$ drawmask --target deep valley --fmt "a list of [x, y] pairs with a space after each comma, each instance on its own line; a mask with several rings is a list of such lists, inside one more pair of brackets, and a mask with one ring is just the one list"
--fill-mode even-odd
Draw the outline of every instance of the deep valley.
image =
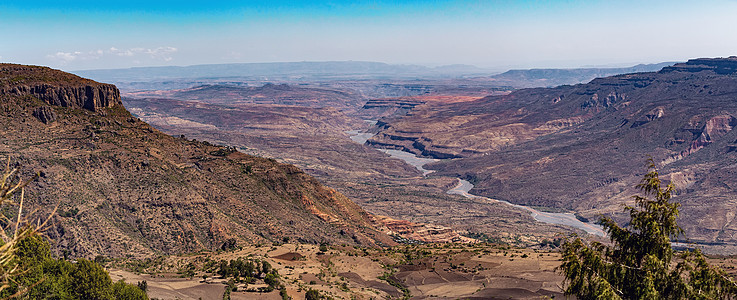
[[[681, 209], [679, 222], [685, 231], [677, 247], [699, 247], [712, 254], [732, 255], [737, 249], [734, 238], [732, 172], [735, 161], [737, 110], [734, 105], [737, 58], [693, 60], [651, 72], [618, 75], [552, 88], [515, 89], [521, 79], [531, 86], [540, 84], [538, 69], [508, 85], [483, 77], [453, 79], [424, 77], [419, 84], [401, 80], [341, 78], [269, 82], [187, 78], [144, 85], [155, 89], [118, 91], [116, 87], [47, 68], [7, 64], [0, 65], [3, 143], [0, 152], [22, 170], [21, 177], [40, 176], [28, 186], [26, 197], [36, 216], [52, 215], [55, 224], [47, 233], [53, 253], [67, 257], [93, 258], [111, 268], [113, 277], [131, 282], [147, 280], [151, 297], [219, 299], [225, 288], [233, 299], [278, 298], [280, 293], [303, 298], [310, 289], [335, 298], [412, 298], [527, 299], [562, 295], [558, 247], [572, 233], [591, 241], [607, 241], [606, 234], [594, 223], [601, 214], [624, 222], [623, 204], [630, 204], [647, 157], [656, 161], [663, 178], [676, 185]], [[234, 285], [223, 274], [221, 261], [240, 260], [273, 267], [282, 284], [277, 291], [264, 274]], [[732, 260], [710, 258], [726, 267], [733, 266]], [[569, 71], [585, 77], [601, 70]], [[560, 81], [580, 78], [565, 72]]]

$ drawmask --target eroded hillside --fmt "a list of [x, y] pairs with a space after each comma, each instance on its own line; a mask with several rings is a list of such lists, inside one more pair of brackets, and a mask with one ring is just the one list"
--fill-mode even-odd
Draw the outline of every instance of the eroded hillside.
[[39, 171], [41, 175], [26, 192], [27, 204], [38, 210], [37, 215], [47, 215], [57, 206], [56, 226], [47, 232], [58, 250], [67, 249], [77, 256], [108, 255], [112, 256], [133, 255], [147, 256], [156, 253], [180, 253], [219, 248], [227, 239], [235, 238], [239, 243], [290, 240], [311, 243], [329, 242], [368, 245], [393, 242], [374, 228], [372, 217], [340, 193], [325, 187], [296, 167], [238, 152], [233, 149], [166, 135], [134, 117], [122, 106], [117, 89], [111, 85], [101, 84], [48, 68], [3, 64], [0, 68], [1, 107], [0, 124], [1, 136], [0, 153], [22, 169], [26, 178]]
[[595, 218], [599, 213], [616, 214], [622, 212], [622, 204], [631, 202], [632, 189], [641, 175], [635, 173], [650, 155], [658, 162], [662, 174], [673, 181], [679, 190], [678, 201], [682, 203], [681, 222], [690, 240], [729, 248], [737, 242], [734, 204], [737, 199], [735, 170], [737, 131], [733, 130], [737, 123], [737, 57], [719, 59], [697, 59], [652, 73], [636, 73], [596, 79], [587, 84], [553, 88], [519, 90], [508, 95], [488, 97], [474, 102], [419, 107], [406, 117], [384, 122], [382, 131], [370, 142], [376, 145], [401, 148], [417, 153], [441, 158], [462, 157], [429, 167], [439, 170], [439, 174], [463, 176], [476, 184], [474, 193], [522, 204], [572, 209], [589, 218]]

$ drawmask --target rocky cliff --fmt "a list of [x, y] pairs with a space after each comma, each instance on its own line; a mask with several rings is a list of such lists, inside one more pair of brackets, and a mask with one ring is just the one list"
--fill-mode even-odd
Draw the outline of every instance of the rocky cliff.
[[93, 257], [97, 255], [143, 257], [158, 254], [184, 253], [216, 249], [233, 238], [239, 244], [293, 241], [308, 243], [341, 243], [361, 245], [392, 244], [392, 240], [374, 227], [374, 218], [341, 194], [324, 186], [298, 168], [271, 160], [239, 153], [236, 149], [164, 134], [131, 115], [121, 104], [115, 87], [80, 78], [63, 72], [42, 67], [3, 65], [0, 82], [0, 159], [8, 158], [23, 171], [22, 178], [28, 178], [38, 171], [41, 175], [26, 191], [26, 205], [37, 212], [33, 217], [47, 216], [56, 206], [55, 226], [46, 232], [56, 251], [69, 251], [74, 256]]
[[61, 76], [55, 70], [44, 67], [27, 66], [14, 64], [0, 64], [0, 94], [14, 95], [22, 97], [30, 95], [51, 105], [87, 109], [93, 111], [121, 104], [120, 91], [113, 85], [94, 82], [68, 73]]
[[685, 63], [677, 64], [673, 66], [665, 67], [659, 73], [680, 72], [688, 72], [693, 73], [707, 71], [722, 75], [737, 74], [737, 56], [732, 56], [727, 58], [703, 58], [690, 60]]

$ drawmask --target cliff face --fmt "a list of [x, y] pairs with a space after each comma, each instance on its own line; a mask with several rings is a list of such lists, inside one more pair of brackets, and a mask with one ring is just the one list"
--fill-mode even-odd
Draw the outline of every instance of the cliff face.
[[102, 108], [106, 108], [121, 104], [120, 94], [118, 90], [115, 86], [108, 84], [100, 84], [97, 86], [83, 86], [79, 87], [59, 86], [55, 86], [47, 84], [42, 84], [33, 86], [16, 86], [9, 90], [0, 90], [0, 93], [21, 96], [33, 96], [51, 105], [66, 107], [84, 108], [92, 111], [96, 111]]
[[703, 58], [690, 60], [685, 63], [677, 64], [673, 66], [663, 68], [659, 73], [680, 72], [690, 72], [692, 73], [704, 71], [708, 71], [723, 75], [733, 74], [737, 73], [737, 56], [732, 56], [727, 58]]
[[12, 64], [0, 64], [0, 94], [21, 96], [32, 96], [51, 105], [76, 108], [81, 108], [96, 111], [102, 108], [107, 108], [122, 104], [119, 91], [114, 85], [99, 83], [69, 74], [56, 71], [46, 67], [28, 66]]
[[57, 251], [70, 250], [73, 256], [93, 257], [99, 255], [119, 257], [129, 255], [143, 257], [158, 254], [174, 254], [218, 249], [225, 241], [234, 238], [239, 244], [292, 241], [308, 243], [342, 243], [368, 246], [392, 242], [389, 237], [376, 230], [369, 214], [341, 194], [324, 186], [298, 168], [268, 159], [243, 154], [232, 148], [166, 135], [131, 115], [120, 103], [117, 89], [111, 85], [102, 84], [49, 68], [12, 65], [3, 65], [0, 69], [0, 160], [8, 157], [23, 170], [22, 178], [30, 178], [36, 171], [42, 175], [26, 189], [26, 203], [31, 211], [38, 209], [39, 216], [47, 216], [56, 206], [55, 227], [46, 232]]

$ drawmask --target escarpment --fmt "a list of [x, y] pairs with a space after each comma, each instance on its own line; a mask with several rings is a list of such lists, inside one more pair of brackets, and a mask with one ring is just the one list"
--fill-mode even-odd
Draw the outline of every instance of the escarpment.
[[45, 67], [17, 65], [13, 64], [0, 64], [0, 94], [21, 96], [32, 96], [51, 105], [66, 107], [82, 108], [93, 111], [122, 104], [119, 91], [114, 85], [101, 83], [79, 77], [75, 75], [61, 72]]

